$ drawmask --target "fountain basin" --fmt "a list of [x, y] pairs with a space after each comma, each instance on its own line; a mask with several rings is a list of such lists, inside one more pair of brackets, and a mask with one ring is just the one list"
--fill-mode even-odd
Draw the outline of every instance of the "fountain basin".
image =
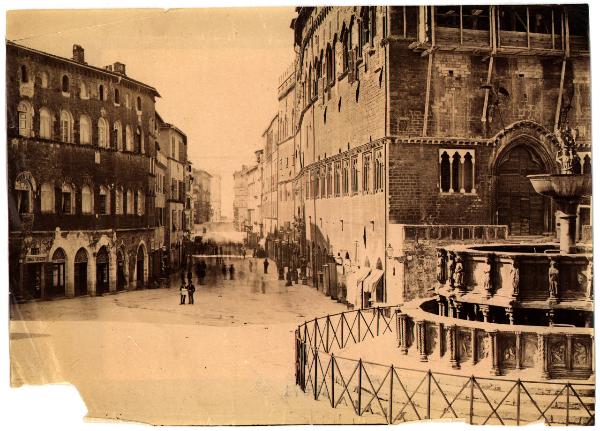
[[592, 177], [588, 174], [539, 174], [537, 175], [529, 175], [528, 177], [536, 192], [542, 195], [551, 197], [560, 200], [578, 200], [584, 197], [592, 196]]

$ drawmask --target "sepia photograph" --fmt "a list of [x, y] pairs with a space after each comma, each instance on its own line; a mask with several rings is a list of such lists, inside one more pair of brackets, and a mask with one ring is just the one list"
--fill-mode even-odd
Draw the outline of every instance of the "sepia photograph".
[[595, 360], [592, 201], [592, 96], [590, 8], [586, 3], [436, 4], [296, 5], [194, 5], [186, 8], [85, 6], [37, 9], [14, 5], [5, 8], [6, 231], [2, 257], [7, 289], [7, 397], [21, 389], [72, 384], [85, 407], [78, 421], [159, 425], [394, 425], [434, 420], [433, 424], [595, 426]]

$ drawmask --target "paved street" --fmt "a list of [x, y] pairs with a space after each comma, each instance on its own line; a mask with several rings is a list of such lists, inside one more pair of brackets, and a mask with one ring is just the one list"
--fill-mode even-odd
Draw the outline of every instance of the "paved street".
[[221, 276], [209, 279], [210, 285], [197, 286], [195, 305], [180, 305], [176, 279], [172, 279], [172, 288], [135, 291], [93, 298], [89, 297], [23, 304], [12, 311], [11, 334], [11, 371], [13, 385], [54, 383], [67, 381], [75, 384], [84, 399], [92, 417], [114, 418], [162, 424], [331, 423], [373, 420], [355, 417], [348, 409], [331, 409], [327, 403], [316, 402], [294, 385], [294, 329], [297, 324], [314, 316], [341, 311], [345, 308], [307, 286], [284, 287], [284, 282], [276, 280], [275, 267], [272, 261], [266, 279], [258, 272], [248, 274], [248, 259], [238, 261], [237, 280], [223, 280]]

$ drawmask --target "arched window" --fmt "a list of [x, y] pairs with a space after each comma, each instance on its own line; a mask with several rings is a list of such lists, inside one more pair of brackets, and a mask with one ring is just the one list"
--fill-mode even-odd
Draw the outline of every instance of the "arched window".
[[447, 152], [443, 152], [440, 158], [440, 187], [442, 192], [450, 192], [450, 158]]
[[99, 118], [98, 123], [98, 146], [102, 148], [108, 148], [109, 146], [108, 137], [109, 139], [108, 132], [108, 125], [107, 121], [103, 118]]
[[461, 155], [456, 151], [452, 157], [452, 171], [451, 180], [452, 178], [451, 185], [453, 192], [460, 192], [461, 177], [460, 179], [461, 174], [460, 170], [461, 160]]
[[145, 202], [144, 204], [144, 199], [142, 191], [138, 190], [137, 193], [137, 214], [140, 216], [144, 214], [144, 208]]
[[126, 141], [125, 142], [125, 150], [128, 151], [133, 151], [133, 137], [131, 127], [128, 125], [126, 125], [125, 134]]
[[119, 90], [120, 89], [116, 88], [114, 90], [114, 103], [118, 105], [120, 104], [120, 95]]
[[116, 189], [115, 194], [115, 214], [119, 215], [124, 213], [123, 212], [124, 208], [123, 195], [123, 191], [122, 187], [120, 187]]
[[81, 115], [79, 122], [79, 143], [82, 144], [86, 144], [86, 145], [91, 143], [91, 121], [89, 117], [85, 115]]
[[142, 111], [142, 101], [140, 96], [138, 96], [136, 100], [136, 107], [137, 111]]
[[18, 105], [17, 109], [18, 113], [18, 119], [19, 135], [25, 137], [31, 137], [32, 133], [33, 112], [32, 105], [27, 101], [21, 101]]
[[113, 128], [113, 137], [112, 141], [113, 145], [115, 145], [117, 150], [122, 151], [123, 149], [123, 135], [121, 123], [119, 121], [115, 121]]
[[86, 85], [84, 81], [80, 82], [80, 98], [83, 99], [88, 99], [89, 97], [87, 85]]
[[70, 112], [62, 109], [60, 116], [61, 132], [61, 141], [67, 143], [73, 143], [73, 118]]
[[55, 213], [55, 192], [53, 184], [47, 182], [42, 184], [41, 189], [41, 212], [46, 213]]
[[61, 88], [63, 93], [69, 93], [70, 87], [70, 83], [69, 78], [67, 75], [63, 75], [62, 80], [62, 86]]
[[15, 181], [15, 189], [17, 207], [19, 214], [33, 213], [33, 198], [34, 186], [27, 176], [23, 174], [19, 174]]
[[136, 128], [135, 139], [135, 150], [137, 153], [141, 153], [142, 151], [142, 136], [140, 127], [138, 127]]
[[473, 190], [473, 158], [470, 153], [466, 153], [464, 157], [463, 166], [463, 184], [465, 193], [471, 193]]
[[108, 188], [102, 185], [101, 187], [100, 185], [99, 196], [98, 209], [98, 213], [101, 214], [105, 215], [110, 214], [110, 194]]
[[93, 202], [92, 192], [90, 186], [84, 184], [81, 190], [81, 195], [82, 199], [81, 208], [83, 214], [92, 214]]
[[40, 122], [39, 137], [45, 139], [52, 139], [52, 120], [50, 111], [47, 108], [43, 107], [40, 110]]
[[46, 71], [42, 71], [40, 75], [41, 87], [42, 88], [48, 88], [49, 80], [49, 76], [47, 72]]
[[48, 294], [51, 295], [64, 295], [65, 291], [65, 274], [66, 254], [62, 248], [57, 248], [52, 257], [52, 267], [51, 265], [52, 275], [50, 287]]
[[71, 185], [65, 183], [62, 187], [61, 192], [61, 212], [64, 214], [74, 214], [74, 191]]
[[334, 60], [332, 48], [330, 44], [328, 44], [326, 50], [326, 75], [327, 83], [329, 84], [333, 84], [334, 78]]
[[126, 193], [126, 213], [129, 214], [134, 214], [134, 197], [133, 192], [129, 188]]
[[99, 100], [104, 101], [105, 99], [105, 92], [104, 87], [101, 83], [98, 88], [98, 94]]
[[340, 35], [340, 42], [342, 45], [342, 67], [343, 71], [347, 70], [349, 66], [349, 47], [347, 42], [348, 36], [348, 31], [344, 22]]
[[24, 83], [28, 83], [29, 81], [29, 76], [27, 68], [25, 65], [21, 65], [21, 82]]

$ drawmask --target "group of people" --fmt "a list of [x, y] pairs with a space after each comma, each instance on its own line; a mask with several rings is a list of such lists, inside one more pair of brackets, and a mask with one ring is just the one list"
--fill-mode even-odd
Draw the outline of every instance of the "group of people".
[[186, 303], [186, 297], [188, 300], [188, 304], [194, 304], [194, 297], [195, 287], [191, 281], [186, 285], [183, 281], [180, 287], [180, 305], [185, 305]]
[[223, 263], [221, 268], [222, 274], [224, 279], [227, 279], [229, 274], [229, 279], [232, 280], [234, 279], [234, 275], [235, 271], [234, 265], [232, 264], [231, 263], [229, 267], [224, 263]]

